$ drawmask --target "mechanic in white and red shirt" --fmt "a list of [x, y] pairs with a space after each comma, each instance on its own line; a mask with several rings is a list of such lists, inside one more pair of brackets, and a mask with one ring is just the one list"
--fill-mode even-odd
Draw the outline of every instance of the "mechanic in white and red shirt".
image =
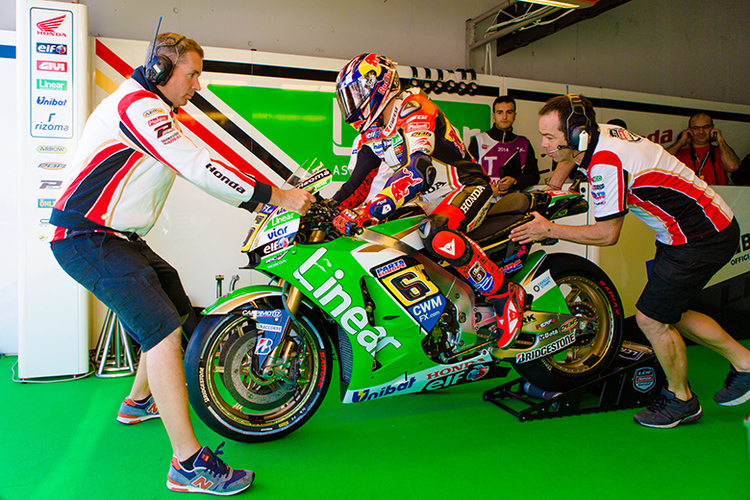
[[203, 64], [203, 50], [195, 41], [174, 33], [160, 34], [149, 47], [146, 65], [140, 68], [111, 95], [103, 100], [88, 119], [61, 198], [55, 204], [50, 221], [56, 228], [51, 246], [60, 267], [115, 312], [129, 334], [141, 345], [142, 353], [133, 386], [116, 419], [127, 425], [162, 416], [174, 452], [166, 486], [174, 491], [196, 491], [223, 495], [236, 493], [251, 486], [253, 471], [228, 469], [210, 448], [200, 446], [190, 420], [181, 350], [182, 324], [192, 308], [175, 269], [153, 252], [141, 238], [154, 226], [177, 174], [213, 196], [238, 207], [253, 210], [258, 203], [270, 203], [304, 214], [314, 199], [310, 193], [300, 189], [282, 190], [257, 180], [233, 166], [211, 158], [208, 150], [196, 147], [181, 131], [176, 112], [201, 88], [199, 81]]
[[731, 210], [721, 197], [692, 171], [658, 145], [619, 127], [597, 124], [594, 108], [588, 99], [576, 94], [553, 97], [540, 110], [539, 128], [545, 152], [560, 164], [549, 184], [559, 186], [577, 163], [587, 171], [594, 208], [595, 224], [576, 226], [554, 224], [536, 213], [532, 221], [511, 231], [511, 240], [523, 243], [553, 238], [584, 244], [606, 246], [617, 242], [626, 213], [630, 211], [656, 231], [656, 254], [647, 284], [636, 305], [636, 321], [650, 342], [669, 383], [655, 403], [634, 416], [636, 422], [647, 427], [666, 428], [698, 420], [703, 410], [688, 384], [685, 345], [682, 336], [714, 350], [731, 362], [730, 372], [723, 388], [713, 397], [718, 404], [728, 406], [739, 404], [750, 399], [750, 352], [735, 340], [712, 318], [689, 309], [691, 300], [697, 296], [715, 273], [730, 261], [738, 245], [740, 233], [739, 226]]

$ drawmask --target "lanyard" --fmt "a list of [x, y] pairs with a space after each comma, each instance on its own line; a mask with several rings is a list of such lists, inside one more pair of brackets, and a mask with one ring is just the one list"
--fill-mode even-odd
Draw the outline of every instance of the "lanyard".
[[[699, 166], [696, 170], [696, 175], [700, 176], [707, 161], [710, 155], [712, 156], [714, 146], [711, 144]], [[694, 167], [696, 166], [696, 162], [698, 158], [697, 153], [693, 145], [691, 145], [691, 157]], [[711, 160], [714, 164], [715, 167], [715, 160]]]

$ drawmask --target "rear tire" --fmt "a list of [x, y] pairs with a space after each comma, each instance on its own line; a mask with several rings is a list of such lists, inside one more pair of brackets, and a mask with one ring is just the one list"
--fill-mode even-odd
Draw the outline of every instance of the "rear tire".
[[236, 315], [209, 316], [203, 319], [191, 338], [185, 357], [185, 366], [189, 400], [194, 410], [204, 423], [218, 433], [230, 439], [247, 442], [260, 442], [281, 438], [298, 429], [315, 413], [327, 393], [332, 373], [332, 359], [330, 343], [321, 334], [321, 330], [301, 312], [306, 308], [301, 307], [297, 325], [293, 324], [286, 344], [288, 356], [281, 358], [285, 345], [278, 346], [271, 355], [280, 358], [275, 375], [258, 371], [255, 349], [259, 333], [254, 320], [248, 316]]
[[619, 352], [622, 343], [623, 329], [623, 310], [621, 301], [614, 285], [607, 275], [598, 266], [583, 258], [572, 254], [557, 253], [548, 254], [538, 274], [548, 270], [563, 293], [571, 313], [581, 320], [574, 344], [564, 350], [532, 362], [515, 365], [515, 369], [523, 378], [542, 389], [554, 391], [565, 391], [581, 385], [598, 377], [608, 368]]

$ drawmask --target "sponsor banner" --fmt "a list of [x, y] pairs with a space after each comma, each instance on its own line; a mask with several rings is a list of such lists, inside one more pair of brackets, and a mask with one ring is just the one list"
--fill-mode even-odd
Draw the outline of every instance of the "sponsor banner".
[[72, 59], [73, 53], [72, 46], [74, 25], [72, 12], [68, 11], [39, 8], [30, 8], [31, 18], [30, 41], [29, 49], [31, 78], [30, 120], [30, 136], [38, 138], [56, 138], [69, 139], [73, 137], [73, 122], [74, 104]]

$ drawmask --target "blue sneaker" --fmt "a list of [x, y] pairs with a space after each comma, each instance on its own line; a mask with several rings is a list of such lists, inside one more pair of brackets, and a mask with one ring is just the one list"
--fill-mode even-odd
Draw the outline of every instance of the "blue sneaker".
[[702, 408], [699, 403], [697, 396], [694, 393], [688, 401], [684, 401], [677, 398], [674, 393], [663, 387], [660, 396], [644, 410], [639, 412], [634, 415], [635, 422], [646, 427], [657, 428], [673, 428], [680, 424], [695, 422], [701, 418], [702, 414]]
[[139, 404], [129, 397], [126, 398], [122, 404], [118, 413], [117, 421], [124, 424], [134, 424], [156, 418], [160, 418], [156, 404], [154, 403], [153, 396], [149, 396], [146, 402]]
[[213, 453], [208, 447], [203, 447], [194, 462], [192, 470], [186, 470], [175, 455], [172, 459], [167, 481], [168, 489], [179, 492], [197, 492], [223, 496], [233, 495], [249, 488], [254, 479], [254, 473], [249, 470], [235, 470], [225, 464], [218, 456], [223, 453], [221, 449], [225, 443], [223, 441]]
[[750, 400], [750, 373], [744, 372], [738, 372], [730, 363], [730, 371], [724, 383], [724, 387], [720, 391], [715, 394], [714, 399], [719, 405], [726, 406], [735, 406]]

